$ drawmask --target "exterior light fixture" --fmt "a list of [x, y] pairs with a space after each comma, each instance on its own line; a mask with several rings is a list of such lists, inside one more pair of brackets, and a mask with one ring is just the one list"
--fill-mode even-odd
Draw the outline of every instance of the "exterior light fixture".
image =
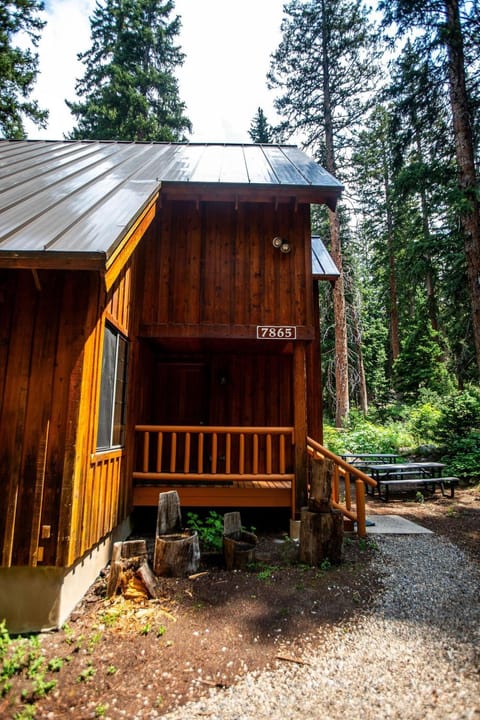
[[282, 253], [287, 254], [291, 252], [292, 248], [291, 243], [286, 240], [278, 236], [275, 236], [272, 241], [273, 248], [279, 249]]

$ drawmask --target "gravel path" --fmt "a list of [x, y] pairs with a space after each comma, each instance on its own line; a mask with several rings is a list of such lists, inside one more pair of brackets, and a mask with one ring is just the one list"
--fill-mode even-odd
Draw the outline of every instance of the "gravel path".
[[379, 565], [383, 568], [385, 589], [372, 613], [335, 627], [306, 645], [305, 650], [286, 648], [287, 653], [306, 664], [279, 662], [275, 669], [249, 674], [228, 690], [212, 690], [204, 700], [191, 703], [165, 715], [151, 714], [152, 718], [161, 717], [165, 720], [310, 720], [318, 718], [329, 720], [362, 719], [441, 720], [480, 719], [480, 570], [453, 544], [435, 535], [376, 536], [375, 540], [379, 548]]

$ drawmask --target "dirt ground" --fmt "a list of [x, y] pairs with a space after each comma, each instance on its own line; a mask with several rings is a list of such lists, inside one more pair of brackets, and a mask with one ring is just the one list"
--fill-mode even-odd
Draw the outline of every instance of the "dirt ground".
[[[302, 654], [311, 645], [317, 646], [328, 629], [351, 618], [368, 605], [379, 590], [374, 535], [364, 541], [349, 535], [345, 537], [342, 564], [312, 568], [298, 564], [298, 545], [287, 538], [288, 517], [265, 513], [253, 519], [259, 539], [255, 565], [243, 571], [225, 571], [220, 556], [203, 556], [200, 575], [194, 579], [158, 578], [160, 598], [137, 602], [120, 596], [106, 600], [106, 575], [97, 580], [61, 630], [40, 635], [40, 657], [45, 658], [28, 677], [25, 671], [13, 678], [11, 689], [0, 700], [0, 718], [57, 720], [70, 714], [78, 720], [103, 717], [111, 720], [154, 717], [208, 692], [209, 687], [228, 687], [247, 672], [274, 666], [279, 662], [302, 662]], [[420, 503], [408, 498], [396, 499], [386, 504], [378, 499], [367, 498], [367, 514], [399, 514], [451, 539], [475, 561], [480, 562], [480, 490], [458, 489], [453, 500], [436, 495]], [[136, 528], [141, 535], [143, 516]]]

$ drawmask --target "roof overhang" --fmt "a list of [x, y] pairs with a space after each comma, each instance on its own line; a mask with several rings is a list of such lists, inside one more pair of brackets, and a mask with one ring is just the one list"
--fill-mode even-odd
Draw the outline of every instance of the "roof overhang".
[[233, 202], [236, 207], [244, 202], [291, 204], [293, 208], [305, 204], [324, 204], [334, 211], [343, 187], [336, 179], [294, 146], [90, 142], [0, 141], [0, 267], [8, 268], [92, 270], [102, 273], [109, 287], [151, 223], [163, 201], [171, 198], [190, 200], [198, 204], [205, 202]]

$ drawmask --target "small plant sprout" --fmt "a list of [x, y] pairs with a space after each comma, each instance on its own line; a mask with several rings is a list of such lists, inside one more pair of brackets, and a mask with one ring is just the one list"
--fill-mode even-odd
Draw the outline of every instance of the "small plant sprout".
[[90, 662], [86, 665], [88, 666], [82, 670], [77, 678], [77, 682], [85, 682], [92, 678], [95, 675], [96, 671], [92, 664]]

